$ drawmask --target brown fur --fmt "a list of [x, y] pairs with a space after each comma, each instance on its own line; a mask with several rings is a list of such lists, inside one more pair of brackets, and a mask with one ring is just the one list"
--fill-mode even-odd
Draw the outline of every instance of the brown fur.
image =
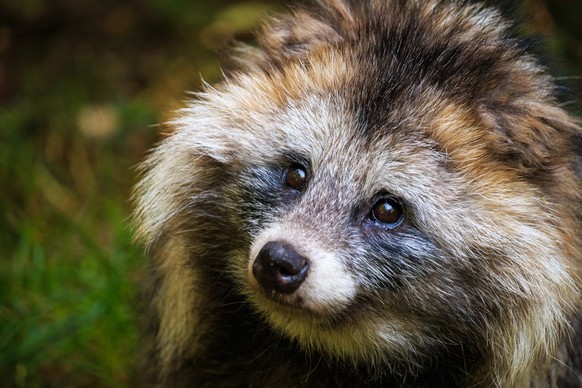
[[[364, 2], [329, 0], [271, 21], [258, 37], [258, 47], [239, 49], [239, 69], [180, 111], [172, 125], [176, 131], [151, 154], [135, 192], [137, 236], [151, 251], [153, 262], [149, 287], [151, 343], [146, 367], [154, 384], [241, 386], [328, 386], [337, 385], [526, 387], [582, 386], [580, 278], [582, 274], [582, 192], [581, 129], [556, 101], [552, 79], [509, 31], [511, 24], [492, 9], [457, 1], [370, 0]], [[266, 293], [251, 271], [258, 251], [269, 241], [284, 241], [310, 262], [309, 276], [292, 294]], [[369, 219], [369, 208], [386, 192], [406, 209], [403, 224], [388, 228]], [[301, 165], [307, 172], [307, 185], [298, 192], [288, 189], [281, 178], [289, 166]]]

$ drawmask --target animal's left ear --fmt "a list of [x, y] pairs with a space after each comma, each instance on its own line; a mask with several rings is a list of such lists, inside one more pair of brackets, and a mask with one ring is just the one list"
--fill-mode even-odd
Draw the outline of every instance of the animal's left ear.
[[259, 35], [259, 45], [271, 62], [282, 62], [294, 59], [301, 59], [321, 46], [333, 46], [338, 44], [345, 38], [344, 34], [350, 30], [349, 26], [354, 23], [349, 5], [341, 0], [334, 0], [320, 3], [316, 6], [315, 12], [299, 9], [292, 15], [274, 20], [264, 27], [263, 33]]
[[496, 153], [518, 165], [525, 175], [542, 171], [549, 172], [555, 171], [556, 167], [569, 162], [573, 146], [573, 139], [580, 137], [581, 133], [575, 120], [559, 107], [552, 104], [537, 103], [533, 102], [526, 107], [520, 108], [525, 111], [521, 115], [499, 114], [485, 116], [494, 130], [494, 148]]

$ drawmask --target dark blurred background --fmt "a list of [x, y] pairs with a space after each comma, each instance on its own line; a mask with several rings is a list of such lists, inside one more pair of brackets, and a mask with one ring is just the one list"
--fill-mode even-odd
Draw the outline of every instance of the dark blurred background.
[[[98, 0], [0, 0], [0, 253], [0, 385], [9, 387], [92, 386], [130, 386], [134, 380], [133, 361], [138, 339], [136, 306], [141, 271], [144, 266], [139, 247], [132, 245], [129, 223], [131, 186], [136, 182], [136, 165], [161, 136], [155, 124], [163, 122], [187, 99], [187, 91], [199, 90], [202, 78], [210, 83], [220, 80], [219, 55], [235, 39], [249, 42], [261, 16], [284, 7], [277, 1], [249, 2], [226, 0]], [[582, 0], [529, 0], [520, 12], [527, 20], [524, 32], [540, 34], [549, 67], [563, 86], [566, 107], [579, 116], [582, 79]]]

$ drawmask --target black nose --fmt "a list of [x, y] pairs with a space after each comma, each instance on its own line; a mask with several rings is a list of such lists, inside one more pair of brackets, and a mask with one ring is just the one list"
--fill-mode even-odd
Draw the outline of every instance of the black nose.
[[259, 284], [270, 293], [274, 291], [281, 293], [288, 294], [297, 290], [307, 276], [309, 268], [309, 263], [307, 259], [296, 252], [292, 246], [281, 241], [272, 241], [264, 245], [257, 256], [253, 264], [252, 271]]

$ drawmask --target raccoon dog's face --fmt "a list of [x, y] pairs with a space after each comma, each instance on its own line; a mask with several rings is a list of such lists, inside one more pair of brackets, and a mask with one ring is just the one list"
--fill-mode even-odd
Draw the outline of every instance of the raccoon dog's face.
[[[383, 106], [382, 121], [372, 124], [350, 99], [351, 87], [343, 96], [331, 90], [322, 96], [315, 96], [318, 90], [309, 91], [282, 106], [272, 106], [254, 122], [245, 121], [245, 126], [272, 135], [246, 142], [225, 190], [233, 202], [236, 224], [242, 226], [249, 244], [238, 248], [233, 270], [244, 292], [273, 325], [308, 347], [313, 346], [339, 357], [380, 361], [387, 356], [414, 359], [457, 341], [456, 345], [470, 347], [493, 321], [509, 319], [514, 312], [503, 309], [529, 301], [532, 272], [544, 272], [540, 283], [560, 282], [566, 271], [555, 258], [559, 253], [554, 233], [548, 226], [554, 217], [537, 188], [516, 178], [518, 173], [503, 169], [503, 164], [490, 160], [475, 139], [448, 139], [447, 141], [471, 142], [456, 149], [437, 140], [441, 132], [463, 133], [467, 136], [478, 136], [483, 125], [465, 109], [429, 90], [403, 101], [391, 101]], [[260, 106], [269, 106], [268, 93]], [[321, 66], [333, 71], [334, 62]], [[239, 107], [242, 113], [251, 108]]]
[[571, 214], [558, 203], [573, 175], [560, 166], [570, 163], [568, 139], [575, 125], [554, 103], [547, 78], [513, 38], [505, 37], [505, 24], [494, 11], [447, 3], [390, 1], [358, 7], [334, 2], [318, 14], [303, 12], [270, 25], [260, 39], [260, 49], [242, 59], [249, 66], [184, 110], [174, 124], [178, 129], [154, 156], [150, 182], [162, 178], [167, 185], [152, 190], [149, 200], [163, 197], [158, 218], [146, 216], [144, 229], [156, 230], [167, 224], [167, 235], [186, 235], [199, 256], [221, 249], [212, 263], [196, 262], [200, 268], [213, 265], [236, 281], [232, 292], [242, 292], [273, 327], [307, 348], [314, 348], [336, 357], [367, 362], [432, 357], [455, 345], [470, 353], [475, 346], [501, 353], [511, 367], [519, 368], [523, 358], [551, 342], [566, 309], [562, 298], [575, 288], [566, 268], [569, 244], [564, 238]]

